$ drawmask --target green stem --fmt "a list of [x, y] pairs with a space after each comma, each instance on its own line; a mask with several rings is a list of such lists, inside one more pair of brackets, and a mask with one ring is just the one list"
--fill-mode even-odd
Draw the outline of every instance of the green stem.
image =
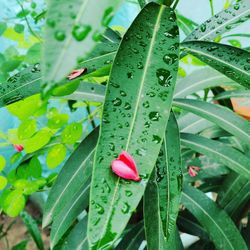
[[211, 11], [212, 16], [214, 16], [214, 11], [213, 0], [208, 0], [210, 1], [210, 5]]
[[177, 9], [176, 8], [179, 2], [179, 0], [176, 0], [173, 6], [173, 9]]

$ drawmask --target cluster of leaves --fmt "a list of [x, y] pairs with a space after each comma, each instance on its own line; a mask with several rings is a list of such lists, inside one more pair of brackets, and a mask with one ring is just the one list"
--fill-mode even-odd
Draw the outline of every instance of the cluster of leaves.
[[[21, 164], [6, 176], [10, 185], [1, 195], [1, 207], [8, 215], [16, 216], [25, 205], [25, 196], [51, 186], [50, 178], [41, 178], [41, 164], [38, 158], [45, 153], [48, 167], [55, 168], [65, 159], [67, 149], [70, 145], [77, 146], [64, 165], [51, 189], [43, 213], [43, 226], [51, 225], [51, 249], [136, 249], [146, 247], [150, 249], [183, 249], [180, 231], [200, 237], [189, 249], [247, 249], [249, 229], [247, 204], [250, 196], [250, 176], [249, 161], [250, 129], [249, 122], [234, 112], [231, 101], [233, 97], [250, 97], [250, 55], [248, 48], [240, 49], [242, 43], [231, 37], [250, 37], [246, 34], [222, 35], [250, 19], [250, 1], [243, 0], [229, 6], [227, 0], [225, 9], [200, 25], [174, 11], [179, 1], [138, 1], [142, 9], [124, 35], [106, 28], [119, 2], [107, 0], [98, 3], [98, 9], [95, 1], [58, 2], [50, 0], [48, 6], [41, 74], [39, 65], [35, 64], [11, 78], [0, 86], [0, 103], [21, 120], [20, 126], [3, 137], [4, 143], [23, 144], [27, 155], [21, 155]], [[69, 116], [53, 108], [47, 109], [48, 100], [57, 97], [76, 102], [74, 108], [87, 104], [103, 107], [100, 129], [92, 122], [93, 130], [82, 140], [82, 123], [94, 117], [99, 111], [75, 123], [68, 123]], [[141, 180], [137, 183], [117, 177], [110, 171], [110, 163], [124, 150], [131, 154], [137, 165]], [[87, 74], [70, 81], [65, 79], [77, 62], [77, 68], [87, 68]], [[188, 166], [200, 168], [198, 175], [192, 178], [188, 175]], [[47, 116], [47, 125], [40, 128], [37, 117], [42, 114]], [[185, 67], [190, 64], [201, 68], [187, 75]], [[186, 36], [185, 41], [179, 42], [179, 28]], [[216, 193], [218, 197], [211, 199], [207, 196], [208, 192]], [[88, 17], [94, 9], [96, 14], [95, 20]], [[0, 163], [3, 167], [6, 161], [0, 157]], [[42, 85], [42, 100], [38, 94]], [[222, 44], [224, 38], [230, 45]], [[63, 15], [69, 8], [71, 13]]]

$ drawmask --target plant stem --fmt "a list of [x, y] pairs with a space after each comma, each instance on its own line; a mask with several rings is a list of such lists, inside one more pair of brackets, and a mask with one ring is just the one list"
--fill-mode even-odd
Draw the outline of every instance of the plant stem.
[[179, 0], [176, 0], [173, 6], [173, 9], [177, 9], [176, 8], [179, 2]]
[[161, 0], [161, 3], [165, 5], [170, 7], [172, 3], [172, 0]]
[[214, 16], [214, 11], [213, 0], [208, 0], [210, 1], [210, 5], [211, 11], [212, 16]]

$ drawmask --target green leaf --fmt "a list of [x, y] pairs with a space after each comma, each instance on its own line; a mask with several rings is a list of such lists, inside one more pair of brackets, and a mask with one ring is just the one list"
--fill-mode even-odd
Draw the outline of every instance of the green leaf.
[[227, 41], [233, 46], [236, 47], [241, 48], [242, 46], [240, 41], [235, 39], [231, 39]]
[[39, 250], [44, 250], [43, 243], [39, 229], [35, 221], [27, 212], [23, 211], [20, 215], [28, 230], [34, 241], [36, 245]]
[[217, 37], [226, 32], [227, 32], [236, 27], [242, 23], [247, 21], [249, 19], [250, 9], [250, 4], [248, 0], [243, 0], [238, 3], [234, 5], [233, 5], [227, 9], [222, 11], [209, 19], [205, 22], [196, 28], [185, 40], [186, 41], [197, 40], [212, 40]]
[[27, 62], [29, 64], [34, 64], [38, 62], [40, 60], [41, 56], [41, 45], [42, 47], [41, 43], [37, 43], [33, 45], [28, 51], [25, 58], [25, 62]]
[[51, 110], [50, 108], [48, 115], [47, 114], [48, 120], [48, 127], [54, 129], [60, 129], [62, 127], [68, 122], [69, 116], [68, 114], [59, 114], [58, 111], [53, 108]]
[[[7, 82], [0, 85], [0, 107], [20, 100], [40, 92], [41, 76], [40, 64], [36, 64], [31, 66], [10, 78], [9, 78]], [[116, 53], [117, 46], [112, 44], [106, 43], [102, 43], [97, 51], [91, 56], [81, 62], [78, 67], [81, 68], [87, 68], [89, 74], [97, 69], [109, 64], [112, 63], [114, 57]], [[68, 93], [67, 83], [70, 85], [68, 80], [60, 88], [54, 90], [53, 94], [57, 96], [67, 95], [73, 92]], [[76, 84], [75, 82], [76, 88], [80, 84], [81, 80], [77, 80]], [[67, 91], [65, 94], [65, 87]], [[75, 90], [73, 87], [73, 91]]]
[[[35, 96], [31, 96], [25, 99], [20, 101], [17, 100], [20, 100], [19, 99], [15, 99], [15, 101], [12, 98], [11, 101], [12, 102], [18, 101], [10, 105], [7, 108], [10, 113], [16, 116], [21, 120], [25, 120], [26, 119], [30, 116], [34, 115], [41, 106], [41, 104], [40, 95], [33, 95]], [[19, 98], [21, 96], [17, 97]]]
[[196, 70], [186, 77], [178, 81], [176, 87], [175, 91], [174, 98], [182, 98], [197, 92], [204, 89], [217, 86], [229, 86], [238, 85], [233, 81], [225, 76], [214, 70], [209, 68], [203, 68], [205, 69]]
[[21, 121], [23, 122], [19, 125], [18, 130], [18, 137], [20, 140], [27, 139], [33, 136], [36, 131], [37, 127], [36, 120], [29, 118], [28, 119]]
[[79, 100], [83, 101], [83, 100], [95, 102], [104, 102], [106, 87], [102, 85], [89, 83], [87, 82], [81, 82], [79, 86], [75, 92], [70, 95], [64, 97], [67, 99], [72, 100]]
[[34, 181], [30, 181], [25, 179], [19, 179], [15, 181], [13, 185], [16, 189], [22, 191], [23, 194], [28, 195], [29, 195], [37, 191], [39, 188], [38, 184]]
[[226, 144], [216, 141], [208, 139], [205, 138], [197, 135], [187, 134], [181, 134], [181, 144], [186, 147], [190, 148], [215, 160], [223, 164], [224, 164], [230, 168], [234, 171], [245, 176], [248, 180], [250, 177], [249, 158], [237, 150], [232, 148]]
[[89, 179], [86, 183], [76, 194], [72, 196], [71, 201], [66, 204], [60, 212], [55, 218], [53, 222], [50, 236], [51, 240], [50, 242], [51, 248], [52, 249], [59, 241], [65, 233], [77, 216], [87, 208], [89, 204], [90, 179], [89, 177]]
[[23, 33], [25, 26], [21, 24], [15, 24], [14, 29], [17, 33]]
[[178, 25], [182, 31], [183, 31], [185, 35], [189, 35], [194, 29], [195, 28], [199, 25], [198, 24], [194, 22], [190, 19], [184, 16], [179, 13], [177, 13]]
[[182, 202], [185, 207], [194, 215], [201, 224], [207, 231], [211, 240], [212, 240], [216, 247], [216, 249], [222, 249], [220, 250], [229, 249], [248, 249], [240, 233], [234, 224], [226, 213], [222, 210], [217, 207], [213, 201], [208, 198], [205, 194], [198, 190], [190, 186], [185, 186], [182, 197]]
[[98, 135], [98, 131], [96, 128], [89, 136], [85, 138], [79, 146], [70, 157], [65, 164], [60, 172], [60, 173], [50, 192], [44, 209], [43, 222], [43, 227], [47, 226], [60, 212], [68, 203], [72, 203], [70, 197], [81, 189], [81, 188], [86, 182], [91, 174], [92, 164], [95, 147], [97, 142]]
[[134, 226], [125, 233], [122, 238], [118, 245], [117, 245], [115, 249], [118, 250], [122, 250], [129, 249], [133, 250], [134, 249], [138, 249], [145, 237], [144, 226], [143, 221], [140, 221], [139, 223]]
[[62, 139], [63, 142], [67, 144], [73, 144], [77, 142], [81, 137], [82, 136], [82, 132], [83, 128], [82, 129], [82, 124], [74, 122], [66, 126], [61, 135]]
[[0, 156], [0, 172], [4, 169], [6, 165], [6, 161], [4, 157], [1, 155]]
[[11, 248], [11, 250], [26, 250], [26, 247], [28, 243], [28, 240], [24, 240], [22, 241]]
[[88, 245], [87, 234], [87, 216], [86, 216], [78, 222], [70, 233], [67, 237], [64, 244], [62, 248], [62, 250], [71, 250], [75, 249], [78, 250], [85, 250], [89, 249]]
[[218, 71], [245, 87], [250, 88], [250, 52], [237, 48], [227, 45], [209, 42], [201, 41], [194, 41], [190, 42], [181, 43], [187, 53], [189, 53], [193, 55], [209, 65]]
[[11, 217], [15, 217], [19, 215], [20, 212], [24, 209], [25, 203], [26, 202], [21, 190], [12, 190], [14, 191], [10, 191], [4, 198], [2, 202], [2, 208], [5, 213], [9, 216]]
[[46, 163], [48, 167], [48, 168], [52, 169], [55, 168], [61, 164], [64, 160], [66, 156], [67, 150], [67, 148], [62, 144], [58, 144], [52, 147], [51, 147], [49, 151], [46, 159]]
[[32, 137], [23, 141], [24, 148], [26, 153], [32, 153], [44, 147], [50, 140], [52, 135], [50, 131], [47, 129], [45, 128], [39, 131]]
[[233, 135], [237, 137], [248, 144], [250, 143], [250, 129], [249, 122], [244, 119], [230, 110], [222, 106], [208, 103], [203, 101], [187, 99], [174, 99], [173, 105], [200, 116], [216, 124]]
[[[101, 133], [96, 154], [94, 166], [90, 200], [91, 200], [88, 231], [89, 242], [93, 249], [105, 248], [110, 247], [123, 231], [133, 211], [137, 206], [144, 192], [145, 187], [156, 161], [160, 148], [170, 111], [173, 93], [178, 67], [178, 28], [175, 22], [176, 18], [172, 10], [164, 6], [160, 6], [154, 3], [150, 3], [142, 10], [126, 33], [121, 43], [114, 62], [107, 91], [102, 120]], [[110, 167], [111, 161], [119, 155], [123, 149], [132, 155], [137, 165], [142, 179], [140, 183], [123, 180], [112, 174]], [[100, 196], [101, 191], [107, 184], [111, 189]], [[164, 52], [161, 51], [163, 41], [164, 43]], [[139, 33], [137, 27], [142, 27]], [[105, 204], [105, 200], [111, 201]], [[113, 138], [121, 138], [116, 140]]]
[[238, 98], [244, 97], [242, 98], [249, 98], [250, 96], [250, 90], [232, 90], [230, 91], [226, 91], [221, 93], [217, 95], [212, 99], [217, 100], [219, 100], [231, 98], [233, 97], [235, 98], [239, 97]]
[[[160, 207], [160, 192], [159, 188], [157, 184], [157, 177], [156, 170], [153, 170], [150, 180], [149, 180], [145, 191], [144, 198], [144, 208], [143, 212], [144, 216], [145, 232], [147, 243], [147, 249], [152, 250], [162, 250], [166, 249], [166, 244], [164, 235], [163, 222], [167, 223], [165, 222], [167, 221], [162, 221], [161, 214], [160, 214], [162, 207]], [[171, 205], [166, 203], [166, 199], [164, 196], [165, 203], [164, 205], [166, 206]], [[169, 212], [167, 208], [164, 208], [164, 212], [168, 213]], [[166, 224], [164, 226], [166, 229]]]
[[[80, 57], [85, 57], [94, 47], [96, 43], [95, 35], [102, 33], [108, 25], [112, 18], [116, 8], [120, 2], [119, 0], [111, 1], [113, 0], [103, 0], [96, 5], [96, 2], [87, 0], [78, 0], [73, 2], [63, 1], [59, 3], [55, 0], [50, 0], [48, 3], [47, 24], [45, 28], [45, 38], [43, 60], [43, 83], [44, 91], [47, 92], [51, 87], [55, 86], [55, 83], [61, 81], [76, 65]], [[70, 8], [70, 14], [66, 15], [65, 14]], [[87, 13], [95, 13], [94, 17], [90, 15]]]
[[3, 177], [5, 176], [0, 176], [0, 190], [2, 190], [6, 187], [7, 183], [8, 183], [7, 178]]

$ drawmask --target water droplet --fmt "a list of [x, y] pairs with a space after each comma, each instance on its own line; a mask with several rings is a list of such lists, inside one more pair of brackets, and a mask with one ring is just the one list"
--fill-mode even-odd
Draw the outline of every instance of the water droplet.
[[97, 42], [101, 40], [102, 39], [102, 35], [99, 31], [95, 31], [93, 35], [92, 36], [93, 41]]
[[153, 140], [151, 140], [157, 144], [159, 144], [161, 142], [161, 138], [159, 136], [155, 135], [153, 135]]
[[115, 150], [115, 146], [114, 143], [110, 143], [109, 146], [110, 150], [113, 151]]
[[171, 65], [177, 61], [178, 60], [178, 56], [175, 54], [166, 54], [163, 58], [163, 60], [166, 64]]
[[122, 100], [119, 98], [115, 98], [112, 102], [114, 106], [120, 106], [122, 104]]
[[98, 214], [103, 214], [104, 213], [104, 209], [100, 204], [96, 203], [95, 205], [95, 209], [96, 209]]
[[136, 150], [136, 154], [140, 156], [145, 156], [146, 154], [146, 149], [142, 148]]
[[239, 4], [235, 4], [234, 7], [235, 10], [239, 10], [240, 6]]
[[139, 62], [137, 65], [138, 70], [139, 69], [143, 69], [144, 67], [142, 62]]
[[207, 51], [212, 52], [218, 49], [218, 47], [216, 46], [212, 46], [208, 48]]
[[150, 120], [155, 121], [159, 121], [160, 115], [158, 112], [150, 112], [149, 116]]
[[127, 96], [126, 92], [121, 90], [120, 92], [121, 96], [125, 97], [126, 96]]
[[150, 105], [148, 101], [145, 101], [143, 104], [144, 109], [145, 108], [149, 108], [150, 106]]
[[131, 109], [131, 105], [127, 102], [126, 101], [124, 108], [126, 110], [130, 110]]
[[125, 201], [122, 209], [122, 213], [127, 214], [128, 213], [130, 209], [130, 205], [126, 202]]
[[200, 26], [200, 30], [203, 32], [207, 31], [206, 30], [206, 24], [203, 24]]
[[150, 122], [146, 122], [144, 125], [145, 128], [149, 128], [151, 124]]
[[124, 192], [126, 193], [124, 194], [128, 197], [132, 196], [133, 193], [131, 191], [127, 190]]
[[128, 71], [127, 76], [129, 79], [133, 79], [133, 76], [132, 72], [129, 72]]
[[81, 41], [85, 39], [91, 30], [92, 29], [90, 25], [75, 25], [73, 28], [72, 33], [73, 37], [78, 41]]
[[47, 21], [46, 22], [49, 27], [54, 28], [56, 26], [56, 22], [55, 21], [51, 19], [47, 19]]
[[56, 30], [55, 35], [56, 40], [61, 41], [65, 40], [66, 36], [66, 34], [62, 31], [57, 31]]
[[104, 185], [105, 190], [109, 193], [110, 193], [111, 189], [106, 180], [105, 180], [103, 177], [102, 182]]
[[156, 75], [158, 79], [158, 82], [161, 86], [168, 87], [171, 85], [172, 78], [173, 78], [170, 72], [171, 71], [169, 71], [165, 69], [161, 68], [162, 69], [158, 69], [156, 72]]
[[101, 22], [103, 26], [107, 27], [112, 19], [113, 18], [113, 14], [114, 8], [112, 7], [110, 7], [106, 9], [102, 18], [102, 22]]

